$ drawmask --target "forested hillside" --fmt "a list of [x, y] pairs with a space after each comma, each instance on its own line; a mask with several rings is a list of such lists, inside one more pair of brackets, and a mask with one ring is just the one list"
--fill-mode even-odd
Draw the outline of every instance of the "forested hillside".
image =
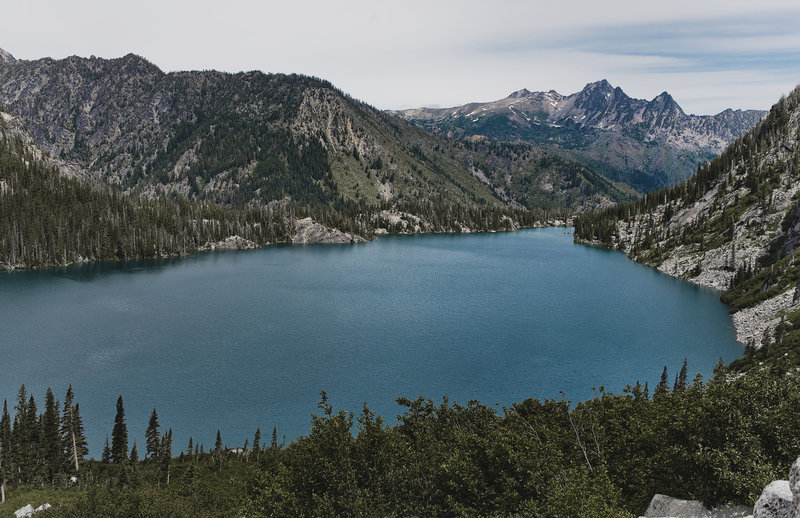
[[632, 258], [671, 274], [724, 291], [721, 299], [730, 305], [740, 341], [747, 344], [747, 358], [738, 363], [743, 366], [766, 359], [785, 358], [797, 365], [800, 352], [800, 293], [797, 288], [800, 274], [797, 258], [800, 232], [800, 146], [800, 88], [772, 107], [767, 117], [733, 143], [717, 158], [700, 166], [692, 178], [673, 187], [650, 193], [638, 200], [577, 217], [575, 223], [576, 240], [624, 250]]
[[206, 202], [162, 198], [151, 200], [123, 195], [113, 188], [93, 185], [61, 175], [57, 169], [44, 163], [19, 138], [11, 137], [0, 129], [0, 265], [5, 268], [54, 266], [93, 260], [119, 260], [148, 257], [162, 257], [192, 252], [234, 235], [259, 245], [290, 239], [292, 224], [289, 204], [276, 204], [258, 209], [233, 209]]

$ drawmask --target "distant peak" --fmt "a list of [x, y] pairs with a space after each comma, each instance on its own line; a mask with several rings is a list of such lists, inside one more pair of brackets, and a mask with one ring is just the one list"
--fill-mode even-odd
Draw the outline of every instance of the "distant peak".
[[668, 92], [664, 91], [655, 98], [654, 97], [654, 101], [669, 102], [674, 102], [674, 100], [670, 94]]
[[614, 90], [613, 86], [605, 79], [587, 84], [584, 90], [592, 90], [596, 89], [607, 90]]
[[12, 55], [6, 51], [1, 48], [0, 49], [0, 63], [12, 63], [16, 62], [16, 60], [13, 55]]
[[531, 92], [525, 88], [524, 88], [510, 94], [509, 98], [518, 98], [525, 97], [531, 95]]

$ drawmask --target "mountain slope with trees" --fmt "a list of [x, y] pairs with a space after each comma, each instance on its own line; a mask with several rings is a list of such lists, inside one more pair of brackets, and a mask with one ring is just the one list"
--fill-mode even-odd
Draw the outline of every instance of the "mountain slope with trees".
[[581, 91], [567, 96], [554, 92], [531, 92], [524, 89], [513, 93], [505, 99], [487, 103], [474, 103], [452, 108], [421, 108], [394, 112], [432, 131], [457, 138], [480, 135], [498, 141], [526, 141], [545, 147], [561, 156], [575, 159], [612, 180], [627, 183], [642, 192], [672, 184], [693, 174], [697, 164], [710, 159], [723, 151], [727, 144], [753, 126], [766, 113], [758, 110], [727, 110], [712, 116], [687, 115], [668, 93], [664, 92], [650, 101], [630, 98], [620, 89], [602, 80], [588, 85]]
[[[404, 121], [350, 98], [324, 80], [310, 77], [253, 72], [230, 74], [211, 71], [165, 73], [144, 59], [131, 54], [119, 59], [80, 58], [25, 60], [8, 59], [0, 63], [0, 105], [23, 121], [38, 148], [72, 166], [76, 175], [119, 188], [123, 193], [147, 197], [176, 196], [237, 207], [260, 206], [288, 198], [309, 212], [348, 215], [374, 207], [398, 217], [415, 206], [452, 206], [499, 209], [509, 206], [534, 210], [550, 208], [573, 211], [584, 206], [605, 205], [631, 196], [584, 170], [580, 189], [566, 184], [570, 194], [560, 197], [557, 191], [549, 198], [517, 188], [510, 194], [497, 194], [506, 186], [476, 174], [459, 158], [457, 146]], [[560, 178], [561, 172], [578, 166], [553, 156], [547, 164], [528, 164]]]
[[632, 258], [672, 275], [724, 291], [722, 298], [731, 308], [739, 340], [747, 345], [747, 357], [739, 363], [746, 367], [767, 359], [800, 364], [800, 263], [797, 259], [800, 231], [800, 89], [796, 89], [773, 106], [768, 115], [753, 128], [734, 142], [717, 158], [700, 166], [693, 177], [673, 187], [649, 193], [639, 200], [577, 217], [575, 223], [575, 240], [624, 250]]

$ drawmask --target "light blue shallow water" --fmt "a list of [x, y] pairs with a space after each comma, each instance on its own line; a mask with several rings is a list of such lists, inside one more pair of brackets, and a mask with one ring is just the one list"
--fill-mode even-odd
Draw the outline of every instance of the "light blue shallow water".
[[12, 406], [20, 384], [25, 383], [41, 407], [47, 385], [61, 398], [71, 382], [84, 419], [92, 455], [98, 458], [104, 438], [112, 429], [117, 395], [123, 395], [129, 431], [141, 448], [150, 411], [156, 406], [163, 427], [174, 428], [174, 451], [184, 449], [189, 436], [212, 447], [218, 427], [228, 446], [241, 445], [259, 426], [267, 439], [274, 425], [289, 440], [306, 432], [323, 388], [335, 408], [360, 412], [363, 400], [390, 424], [402, 410], [393, 400], [422, 395], [438, 400], [445, 394], [453, 401], [507, 405], [531, 397], [579, 400], [591, 397], [595, 386], [616, 392], [638, 379], [655, 385], [666, 363], [672, 377], [686, 357], [691, 371], [709, 375], [718, 358], [731, 361], [742, 354], [726, 308], [713, 293], [631, 262], [620, 253], [573, 244], [567, 229], [541, 229], [499, 234], [405, 236], [386, 237], [365, 245], [281, 246], [252, 251], [203, 254], [183, 259], [80, 266], [41, 272], [17, 272], [0, 275], [0, 394]]

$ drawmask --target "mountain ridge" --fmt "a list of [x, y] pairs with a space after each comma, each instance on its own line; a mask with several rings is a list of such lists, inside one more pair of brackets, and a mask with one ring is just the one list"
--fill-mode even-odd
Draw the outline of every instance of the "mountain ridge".
[[[339, 207], [362, 204], [393, 204], [411, 199], [500, 208], [507, 205], [537, 209], [526, 205], [524, 192], [516, 201], [501, 193], [506, 181], [488, 182], [457, 157], [458, 146], [348, 96], [323, 79], [306, 76], [249, 72], [186, 71], [165, 73], [141, 55], [130, 54], [114, 59], [76, 57], [0, 63], [0, 103], [25, 122], [37, 145], [47, 153], [83, 167], [85, 176], [116, 186], [128, 194], [147, 196], [181, 196], [240, 206], [268, 203], [288, 196], [301, 202]], [[594, 203], [584, 199], [580, 189], [601, 193], [594, 206], [602, 206], [629, 197], [589, 170], [580, 184], [568, 182], [574, 194], [561, 199], [577, 200], [573, 206], [548, 202], [548, 206], [570, 210]], [[551, 157], [559, 170], [575, 169], [566, 158]]]
[[687, 115], [666, 90], [650, 101], [631, 98], [619, 87], [613, 86], [605, 79], [587, 84], [581, 91], [564, 96], [554, 91], [536, 92], [520, 89], [501, 100], [485, 103], [472, 103], [450, 108], [419, 108], [392, 112], [432, 131], [457, 137], [461, 136], [482, 135], [495, 140], [522, 140], [547, 146], [552, 150], [572, 151], [587, 164], [591, 161], [605, 162], [609, 168], [603, 173], [610, 179], [629, 183], [641, 191], [674, 183], [691, 175], [699, 164], [720, 153], [729, 142], [755, 124], [766, 112], [755, 110], [726, 110], [715, 115]]

